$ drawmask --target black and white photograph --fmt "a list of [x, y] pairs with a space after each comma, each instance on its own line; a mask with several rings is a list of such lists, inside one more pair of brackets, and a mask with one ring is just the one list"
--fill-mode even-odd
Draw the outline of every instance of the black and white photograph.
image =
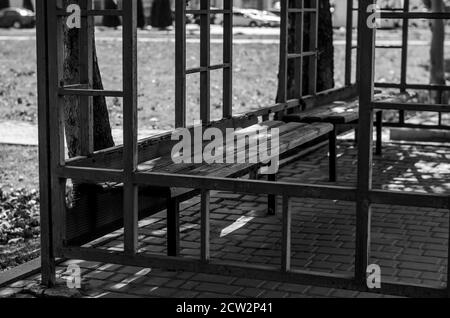
[[0, 0], [0, 304], [12, 299], [131, 299], [144, 298], [166, 314], [280, 314], [291, 306], [298, 311], [298, 299], [407, 298], [450, 298], [450, 37], [450, 0]]

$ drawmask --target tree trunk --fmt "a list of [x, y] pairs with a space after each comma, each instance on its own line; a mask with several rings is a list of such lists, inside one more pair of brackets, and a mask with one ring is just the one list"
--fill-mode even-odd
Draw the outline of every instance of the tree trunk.
[[[445, 20], [435, 19], [431, 21], [432, 37], [431, 41], [430, 60], [430, 83], [438, 85], [446, 85], [445, 72], [444, 44], [445, 40]], [[431, 12], [445, 12], [445, 6], [443, 0], [432, 0], [431, 3]], [[431, 96], [432, 102], [438, 104], [445, 103], [442, 95], [438, 92], [431, 92]]]
[[[333, 34], [332, 16], [329, 0], [325, 1], [319, 1], [319, 18], [318, 41], [318, 53], [317, 76], [317, 90], [318, 92], [333, 88], [335, 84], [334, 79], [334, 57]], [[296, 90], [295, 85], [295, 64], [292, 60], [288, 65], [288, 79], [287, 83], [288, 89], [288, 99], [296, 98], [295, 94]], [[296, 43], [295, 34], [295, 26], [298, 15], [290, 14], [288, 24], [289, 22], [288, 48], [289, 52], [294, 52]], [[303, 92], [307, 92], [309, 85], [309, 78], [308, 74], [309, 64], [309, 58], [304, 58], [303, 75]], [[304, 47], [309, 48], [310, 35], [309, 31], [310, 27], [310, 22], [307, 17], [311, 14], [305, 14], [304, 33]], [[305, 1], [305, 7], [306, 5], [308, 1]], [[279, 102], [278, 96], [276, 101]]]
[[[100, 150], [113, 147], [114, 143], [112, 136], [106, 100], [104, 97], [94, 97], [93, 102], [94, 141], [94, 150]], [[65, 50], [64, 71], [63, 78], [65, 85], [80, 84], [79, 59], [79, 29], [69, 29], [65, 28], [64, 46]], [[65, 128], [69, 157], [79, 156], [80, 152], [79, 127], [79, 109], [84, 106], [79, 104], [79, 98], [74, 96], [67, 96], [65, 99], [64, 109], [65, 117]], [[98, 65], [97, 56], [95, 49], [95, 39], [94, 42], [94, 56], [93, 89], [103, 89], [102, 79]], [[66, 0], [66, 4], [70, 3], [74, 3], [74, 1]]]
[[23, 0], [23, 7], [26, 9], [30, 10], [34, 12], [35, 11], [34, 9], [33, 2], [30, 0]]

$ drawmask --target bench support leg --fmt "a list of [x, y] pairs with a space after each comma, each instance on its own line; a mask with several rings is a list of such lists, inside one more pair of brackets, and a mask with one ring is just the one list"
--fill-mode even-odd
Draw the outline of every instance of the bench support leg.
[[249, 179], [252, 180], [258, 180], [258, 169], [252, 169], [249, 174]]
[[[277, 201], [277, 196], [275, 195], [268, 195], [268, 215], [272, 216], [276, 215]], [[268, 175], [268, 181], [271, 182], [276, 182], [277, 180], [277, 175], [275, 174], [270, 174], [272, 175]]]
[[337, 180], [337, 129], [336, 125], [334, 129], [329, 135], [329, 181], [332, 182], [336, 182]]
[[180, 240], [179, 207], [179, 202], [176, 200], [167, 199], [167, 244], [168, 256], [179, 256], [180, 252]]
[[382, 146], [383, 142], [382, 138], [383, 124], [383, 113], [381, 112], [377, 112], [376, 115], [376, 122], [377, 120], [376, 127], [376, 139], [377, 137], [376, 144], [376, 155], [378, 156], [382, 156]]

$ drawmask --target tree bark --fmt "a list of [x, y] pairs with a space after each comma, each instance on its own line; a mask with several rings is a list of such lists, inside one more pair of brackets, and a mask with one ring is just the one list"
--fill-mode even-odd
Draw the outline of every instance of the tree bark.
[[[319, 18], [318, 41], [317, 85], [318, 92], [333, 88], [335, 84], [334, 79], [334, 57], [333, 34], [332, 16], [329, 0], [323, 1], [319, 1]], [[295, 85], [295, 63], [288, 63], [288, 79], [287, 83], [288, 89], [288, 99], [296, 98], [295, 94], [296, 90]], [[296, 43], [295, 34], [295, 27], [297, 15], [289, 14], [289, 22], [288, 48], [289, 52], [294, 52]], [[303, 91], [306, 92], [309, 85], [309, 78], [308, 74], [309, 62], [309, 58], [305, 58], [303, 68]], [[305, 14], [304, 33], [304, 47], [309, 48], [310, 35], [309, 31], [310, 27], [310, 21], [306, 17], [311, 14]], [[279, 102], [279, 93], [277, 97], [277, 102]], [[307, 4], [308, 0], [306, 0], [305, 5]]]
[[[108, 111], [105, 97], [94, 97], [93, 102], [94, 141], [94, 150], [100, 150], [113, 147], [114, 143], [111, 130]], [[79, 61], [79, 45], [80, 41], [78, 29], [70, 29], [65, 28], [64, 45], [65, 52], [63, 80], [65, 85], [72, 85], [80, 83]], [[79, 123], [79, 109], [84, 105], [80, 105], [79, 98], [74, 96], [67, 96], [64, 101], [65, 128], [69, 157], [80, 156]], [[95, 38], [94, 45], [93, 88], [102, 90], [103, 86], [95, 48]], [[77, 3], [70, 0], [66, 0], [64, 4]]]

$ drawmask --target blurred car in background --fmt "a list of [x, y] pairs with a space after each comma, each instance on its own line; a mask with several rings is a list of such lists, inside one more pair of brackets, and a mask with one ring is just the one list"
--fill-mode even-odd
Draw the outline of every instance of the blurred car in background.
[[[213, 24], [221, 24], [221, 22], [223, 19], [218, 17], [221, 15], [217, 14], [211, 14], [210, 17], [210, 23]], [[197, 24], [200, 25], [201, 15], [199, 14], [193, 14], [195, 15], [191, 15], [191, 21], [192, 21]], [[215, 7], [211, 7], [211, 10], [220, 10], [220, 9]]]
[[279, 27], [281, 24], [281, 20], [280, 16], [270, 11], [262, 11], [262, 16], [263, 14], [264, 18], [268, 20], [268, 26], [273, 27]]
[[18, 29], [28, 27], [34, 27], [36, 19], [34, 12], [26, 9], [18, 8], [7, 8], [0, 10], [0, 28], [14, 28]]

